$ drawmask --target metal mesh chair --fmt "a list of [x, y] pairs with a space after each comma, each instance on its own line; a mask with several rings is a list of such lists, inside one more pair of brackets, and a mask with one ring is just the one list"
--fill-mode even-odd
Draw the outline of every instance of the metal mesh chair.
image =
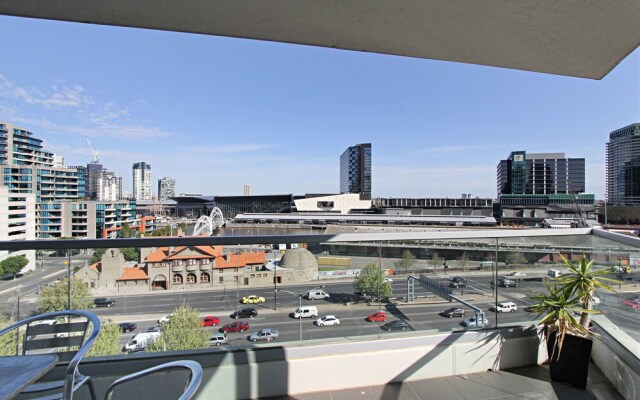
[[[79, 363], [98, 336], [101, 328], [100, 320], [93, 313], [77, 310], [66, 310], [43, 314], [25, 319], [10, 325], [0, 331], [0, 336], [11, 335], [15, 331], [15, 354], [26, 356], [32, 354], [57, 353], [59, 362], [68, 362], [64, 380], [40, 382], [29, 386], [21, 393], [30, 394], [45, 392], [44, 399], [56, 399], [71, 400], [75, 391], [87, 382], [92, 400], [96, 399], [94, 387], [90, 377], [81, 374], [78, 370]], [[46, 392], [57, 391], [52, 394], [46, 395]]]
[[[179, 400], [187, 400], [192, 398], [201, 383], [203, 377], [201, 365], [197, 362], [189, 360], [182, 360], [163, 364], [140, 371], [120, 378], [111, 384], [105, 395], [105, 400], [111, 400], [115, 389], [120, 385], [149, 375], [161, 372], [168, 372], [175, 369], [185, 369], [189, 370], [188, 380], [187, 380], [182, 394], [179, 398]], [[127, 399], [127, 396], [122, 397]]]

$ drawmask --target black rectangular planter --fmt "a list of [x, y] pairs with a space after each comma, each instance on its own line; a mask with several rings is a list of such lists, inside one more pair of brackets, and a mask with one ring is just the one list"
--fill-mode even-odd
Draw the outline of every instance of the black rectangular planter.
[[549, 359], [549, 367], [551, 379], [556, 382], [567, 383], [577, 388], [584, 389], [586, 388], [588, 372], [590, 361], [592, 345], [593, 343], [591, 339], [566, 334], [564, 340], [562, 350], [558, 355], [559, 350], [556, 346], [555, 353], [553, 348], [555, 343], [556, 335], [554, 332], [548, 339], [547, 344], [547, 348]]

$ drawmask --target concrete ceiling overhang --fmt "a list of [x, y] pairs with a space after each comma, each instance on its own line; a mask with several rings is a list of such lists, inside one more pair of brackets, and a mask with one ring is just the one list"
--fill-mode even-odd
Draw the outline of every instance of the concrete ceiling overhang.
[[27, 17], [194, 33], [309, 45], [333, 48], [476, 64], [595, 79], [601, 79], [640, 44], [640, 0], [352, 0], [348, 1], [286, 0], [188, 0], [0, 0], [0, 14]]

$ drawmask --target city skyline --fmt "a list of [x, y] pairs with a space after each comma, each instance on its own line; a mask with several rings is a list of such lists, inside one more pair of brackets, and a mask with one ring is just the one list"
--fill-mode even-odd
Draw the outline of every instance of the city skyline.
[[5, 63], [0, 69], [0, 118], [44, 138], [46, 148], [65, 158], [66, 165], [87, 165], [93, 157], [84, 137], [89, 135], [104, 167], [123, 177], [123, 187], [132, 188], [129, 170], [132, 163], [142, 159], [154, 166], [154, 175], [176, 178], [176, 192], [195, 192], [214, 195], [241, 195], [245, 184], [251, 184], [253, 194], [292, 193], [336, 193], [339, 171], [335, 161], [345, 148], [356, 143], [371, 143], [375, 148], [373, 197], [457, 197], [464, 193], [496, 198], [495, 165], [513, 150], [532, 152], [564, 152], [569, 157], [586, 159], [586, 192], [605, 198], [605, 150], [609, 132], [640, 121], [640, 102], [635, 88], [640, 85], [640, 54], [637, 49], [601, 81], [597, 81], [470, 65], [255, 41], [133, 29], [0, 17], [0, 35], [9, 39], [0, 44], [4, 53], [24, 62]]

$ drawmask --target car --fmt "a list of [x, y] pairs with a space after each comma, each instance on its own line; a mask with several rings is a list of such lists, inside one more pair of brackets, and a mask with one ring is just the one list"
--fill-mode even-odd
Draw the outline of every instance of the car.
[[204, 316], [206, 317], [202, 317], [201, 320], [202, 326], [208, 327], [206, 326], [215, 326], [219, 324], [220, 322], [220, 318], [213, 316]]
[[159, 326], [153, 326], [148, 328], [143, 332], [161, 332], [161, 327]]
[[255, 295], [251, 295], [249, 296], [243, 297], [241, 301], [244, 304], [256, 304], [263, 303], [266, 301], [264, 297], [259, 296]]
[[162, 324], [170, 321], [172, 314], [168, 314], [160, 318], [157, 322], [158, 324]]
[[399, 330], [404, 331], [410, 328], [409, 327], [407, 323], [401, 320], [394, 320], [383, 325], [383, 328], [388, 331], [389, 331]]
[[124, 322], [118, 324], [119, 327], [121, 332], [125, 333], [134, 331], [137, 327], [138, 326], [134, 323], [128, 322]]
[[0, 280], [5, 280], [3, 281], [11, 280], [15, 279], [16, 275], [17, 274], [10, 273], [7, 273], [0, 275]]
[[238, 321], [228, 324], [227, 324], [221, 327], [220, 330], [222, 333], [237, 332], [244, 332], [248, 330], [249, 328], [249, 324]]
[[630, 307], [635, 310], [640, 310], [640, 298], [636, 297], [634, 297], [632, 298], [623, 300], [623, 304]]
[[270, 341], [274, 339], [278, 338], [279, 334], [277, 330], [269, 328], [264, 328], [252, 334], [247, 339], [253, 342], [267, 340], [265, 341]]
[[111, 307], [115, 305], [116, 304], [116, 300], [109, 298], [103, 297], [99, 297], [101, 298], [95, 298], [93, 301], [95, 307]]
[[463, 278], [465, 277], [455, 276], [451, 278], [452, 283], [453, 282], [461, 283], [465, 283], [467, 282], [465, 278]]
[[518, 283], [510, 279], [502, 278], [499, 283], [499, 285], [506, 288], [511, 287], [517, 287], [519, 286]]
[[446, 310], [444, 310], [441, 314], [442, 316], [450, 318], [455, 317], [464, 317], [465, 313], [465, 310], [461, 308], [450, 308]]
[[332, 326], [341, 324], [340, 323], [340, 321], [338, 317], [333, 315], [327, 315], [316, 320], [315, 323], [316, 325], [321, 327], [326, 325], [327, 326], [331, 325]]
[[224, 333], [216, 333], [212, 335], [211, 335], [209, 339], [209, 345], [212, 346], [219, 346], [223, 344], [227, 344], [228, 342], [227, 335]]
[[388, 277], [386, 277], [385, 279], [384, 277], [384, 282], [393, 283], [393, 279]]
[[368, 316], [367, 319], [369, 322], [385, 322], [387, 321], [387, 317], [386, 313], [382, 312], [383, 311], [380, 311]]
[[487, 325], [489, 323], [487, 319], [485, 318], [484, 318], [480, 321], [476, 320], [475, 316], [461, 322], [461, 324], [465, 327], [475, 327]]
[[467, 285], [466, 281], [451, 281], [449, 285], [452, 288], [466, 288], [467, 286]]
[[517, 272], [519, 271], [515, 271], [508, 274], [508, 276], [517, 277], [525, 277], [526, 275], [525, 273]]
[[231, 314], [230, 317], [234, 319], [245, 318], [253, 318], [257, 316], [258, 314], [256, 309], [251, 307], [247, 308], [244, 308]]
[[518, 307], [517, 306], [514, 302], [501, 302], [503, 303], [499, 303], [494, 307], [497, 312], [510, 312], [517, 311]]

